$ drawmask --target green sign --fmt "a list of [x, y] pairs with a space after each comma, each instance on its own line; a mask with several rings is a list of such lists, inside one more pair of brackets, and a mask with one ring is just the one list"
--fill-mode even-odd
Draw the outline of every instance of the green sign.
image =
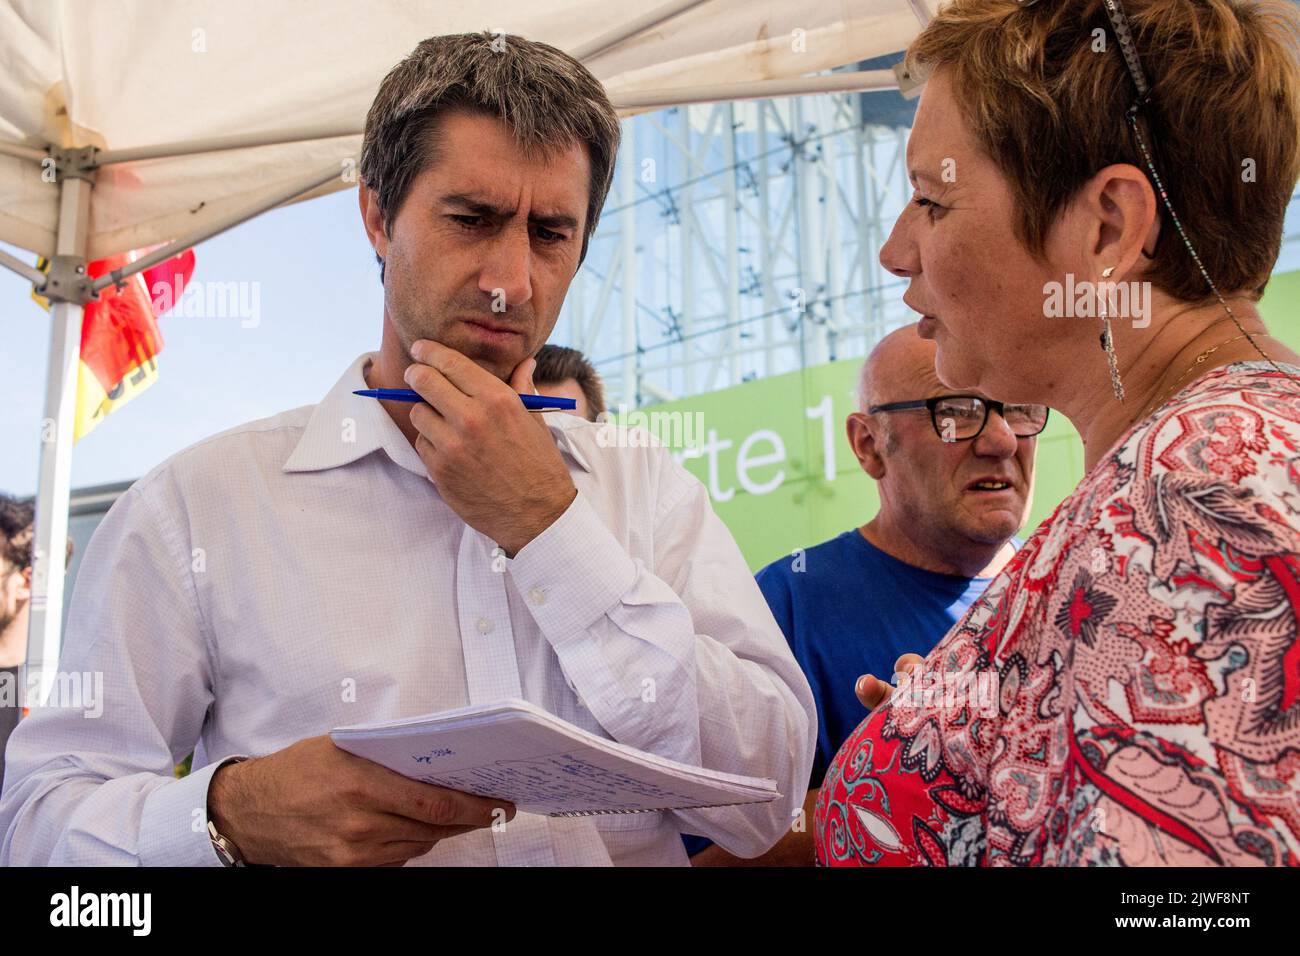
[[[861, 358], [826, 364], [616, 416], [621, 423], [644, 426], [672, 449], [673, 455], [708, 487], [715, 511], [730, 528], [752, 569], [865, 523], [879, 507], [875, 484], [861, 469], [845, 437], [845, 418], [856, 409], [856, 384]], [[1024, 534], [1046, 518], [1073, 489], [1083, 475], [1083, 446], [1075, 429], [1060, 413], [1053, 414], [1037, 445], [1034, 494]], [[1300, 349], [1300, 271], [1274, 275], [1261, 307], [1271, 332], [1295, 349]], [[1099, 367], [1104, 369], [1104, 357], [1098, 352]]]

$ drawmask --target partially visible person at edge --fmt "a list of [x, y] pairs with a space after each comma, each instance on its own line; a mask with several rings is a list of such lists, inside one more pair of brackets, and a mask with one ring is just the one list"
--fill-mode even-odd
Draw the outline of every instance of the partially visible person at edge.
[[[1300, 172], [1295, 10], [1283, 2], [1123, 0], [1117, 29], [1101, 0], [1064, 0], [1021, 7], [1005, 0], [952, 0], [915, 39], [906, 62], [926, 82], [906, 153], [915, 192], [879, 256], [891, 273], [910, 280], [904, 302], [923, 316], [919, 333], [937, 343], [937, 372], [946, 384], [1061, 410], [1083, 437], [1085, 476], [954, 628], [845, 742], [827, 774], [814, 814], [818, 862], [830, 865], [1294, 865], [1300, 862], [1300, 534], [1299, 528], [1300, 371], [1295, 353], [1269, 334], [1256, 308], [1278, 255], [1285, 211]], [[979, 709], [962, 689], [985, 675], [998, 679], [998, 706]], [[1070, 283], [1077, 292], [1067, 317], [1053, 317], [1052, 295]], [[874, 675], [861, 688], [865, 704], [879, 704], [890, 690]], [[1140, 311], [1098, 282], [1114, 282], [1146, 301]], [[1121, 48], [1129, 33], [1142, 75], [1136, 79]], [[1130, 125], [1126, 115], [1150, 82], [1153, 92]], [[1093, 30], [1104, 30], [1107, 48], [1094, 53]]]
[[603, 383], [589, 359], [579, 349], [549, 344], [542, 346], [535, 358], [537, 364], [533, 372], [533, 383], [539, 392], [550, 396], [575, 399], [576, 405], [573, 414], [594, 423], [600, 414], [606, 410]]
[[684, 837], [693, 865], [813, 865], [814, 851], [811, 815], [826, 769], [838, 749], [865, 713], [844, 673], [892, 673], [899, 656], [911, 651], [928, 652], [948, 631], [1016, 552], [1013, 535], [1025, 522], [1031, 502], [1036, 438], [1048, 422], [1046, 406], [998, 406], [979, 393], [956, 394], [940, 382], [934, 371], [935, 346], [910, 325], [885, 335], [862, 364], [857, 409], [846, 418], [847, 436], [863, 470], [876, 481], [881, 504], [874, 518], [827, 541], [772, 563], [758, 573], [757, 581], [811, 686], [817, 707], [819, 737], [803, 813], [774, 849], [748, 862], [699, 837]]
[[[20, 718], [22, 668], [27, 658], [33, 564], [35, 503], [33, 498], [19, 498], [0, 493], [0, 791], [3, 787], [5, 764], [4, 755], [8, 740]], [[73, 540], [68, 537], [65, 560], [70, 563], [73, 551]]]

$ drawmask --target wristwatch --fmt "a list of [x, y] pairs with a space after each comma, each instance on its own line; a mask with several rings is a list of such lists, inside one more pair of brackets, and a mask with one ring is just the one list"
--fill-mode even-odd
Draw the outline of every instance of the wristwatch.
[[236, 845], [229, 839], [221, 835], [217, 830], [213, 821], [208, 820], [208, 830], [213, 847], [225, 866], [244, 867], [246, 865], [241, 853]]
[[[247, 866], [242, 854], [237, 846], [233, 841], [219, 833], [214, 823], [209, 816], [207, 823], [207, 827], [211, 842], [215, 851], [225, 866], [243, 867]], [[243, 762], [244, 757], [231, 757], [223, 765]]]

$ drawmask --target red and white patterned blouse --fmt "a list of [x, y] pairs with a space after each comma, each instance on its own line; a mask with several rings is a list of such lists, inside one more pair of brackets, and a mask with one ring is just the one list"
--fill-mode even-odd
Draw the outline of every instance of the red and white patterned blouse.
[[1229, 365], [1205, 376], [1131, 429], [1031, 537], [970, 610], [927, 657], [923, 668], [857, 728], [838, 752], [821, 788], [814, 821], [820, 865], [1298, 865], [1300, 859], [1300, 388], [1262, 361]]

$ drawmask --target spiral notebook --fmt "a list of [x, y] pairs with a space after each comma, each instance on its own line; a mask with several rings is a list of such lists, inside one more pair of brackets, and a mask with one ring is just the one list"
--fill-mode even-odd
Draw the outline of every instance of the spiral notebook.
[[780, 797], [774, 780], [741, 776], [689, 766], [597, 736], [522, 700], [508, 700], [422, 716], [337, 728], [330, 733], [336, 746], [414, 779], [475, 794], [508, 800], [522, 812], [561, 816], [634, 813], [766, 802]]

